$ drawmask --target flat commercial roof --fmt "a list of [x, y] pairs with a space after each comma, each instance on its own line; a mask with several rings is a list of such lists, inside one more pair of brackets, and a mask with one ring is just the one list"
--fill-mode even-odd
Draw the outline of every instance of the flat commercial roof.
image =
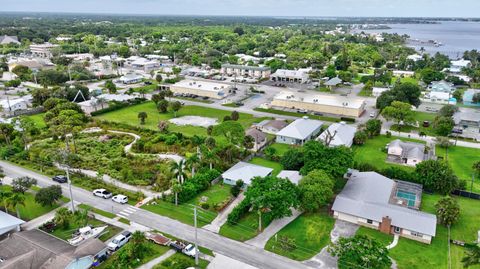
[[175, 87], [179, 87], [192, 89], [208, 91], [216, 92], [229, 89], [231, 86], [228, 84], [219, 83], [202, 81], [190, 80], [183, 80], [173, 85]]
[[245, 70], [249, 70], [266, 71], [271, 69], [268, 67], [262, 66], [264, 67], [258, 66], [254, 66], [240, 65], [224, 64], [220, 67], [224, 68], [241, 69]]
[[364, 105], [365, 101], [364, 99], [348, 97], [341, 96], [335, 95], [313, 94], [308, 94], [296, 93], [287, 91], [283, 91], [274, 97], [274, 99], [279, 100], [294, 101], [321, 105], [341, 107], [357, 109], [361, 108]]

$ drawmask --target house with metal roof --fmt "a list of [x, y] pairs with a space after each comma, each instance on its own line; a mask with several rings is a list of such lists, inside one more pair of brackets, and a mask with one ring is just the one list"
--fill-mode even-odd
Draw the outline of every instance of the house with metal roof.
[[265, 177], [271, 175], [273, 169], [245, 162], [239, 162], [233, 166], [221, 175], [225, 184], [231, 185], [235, 185], [238, 180], [242, 180], [244, 183], [244, 187], [250, 185], [253, 178], [258, 177]]
[[396, 235], [425, 243], [430, 244], [432, 239], [436, 234], [437, 219], [435, 215], [420, 211], [421, 195], [422, 192], [421, 185], [400, 181], [394, 181], [375, 172], [364, 172], [352, 171], [347, 183], [342, 191], [337, 195], [332, 207], [334, 218], [367, 227], [379, 230], [383, 233]]
[[294, 145], [302, 145], [306, 142], [315, 138], [320, 133], [323, 122], [321, 121], [309, 119], [307, 116], [302, 118], [298, 119], [291, 123], [276, 134], [276, 142], [278, 143]]
[[26, 222], [24, 222], [24, 221], [1, 211], [0, 212], [0, 236], [8, 232], [13, 231], [20, 231], [20, 225]]
[[341, 146], [351, 147], [353, 143], [353, 139], [357, 130], [356, 126], [348, 125], [344, 122], [334, 123], [329, 126], [317, 139], [317, 140], [322, 142], [330, 147]]
[[299, 171], [291, 170], [282, 170], [277, 176], [277, 178], [283, 178], [287, 179], [296, 185], [298, 185], [299, 181], [302, 179], [302, 175], [300, 175]]
[[431, 158], [428, 153], [425, 152], [425, 145], [418, 143], [410, 142], [406, 142], [396, 139], [387, 145], [387, 154], [388, 152], [387, 161], [403, 164], [410, 166], [414, 166], [419, 163], [423, 161], [427, 160]]

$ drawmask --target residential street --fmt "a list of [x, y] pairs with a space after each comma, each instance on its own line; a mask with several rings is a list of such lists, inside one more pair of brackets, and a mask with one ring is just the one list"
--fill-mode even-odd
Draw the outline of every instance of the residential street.
[[[269, 252], [262, 249], [226, 238], [205, 229], [198, 229], [198, 244], [224, 255], [259, 268], [285, 269], [298, 268], [310, 268], [303, 264]], [[188, 241], [194, 241], [195, 235], [193, 227], [165, 217], [150, 212], [142, 209], [139, 209], [129, 214], [128, 218], [132, 221], [150, 228], [164, 232]], [[127, 209], [130, 205], [123, 205], [115, 203], [110, 200], [106, 200], [93, 196], [91, 192], [72, 186], [72, 190], [75, 202], [83, 203], [95, 207], [99, 209], [117, 214]], [[56, 184], [48, 177], [4, 161], [0, 161], [0, 165], [4, 169], [6, 176], [13, 178], [24, 176], [31, 177], [37, 179], [39, 187], [43, 187]], [[65, 196], [69, 195], [68, 184], [62, 184], [62, 189]]]

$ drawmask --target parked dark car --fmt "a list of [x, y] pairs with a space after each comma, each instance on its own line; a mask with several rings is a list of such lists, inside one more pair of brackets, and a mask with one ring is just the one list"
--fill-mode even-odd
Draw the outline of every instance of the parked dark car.
[[463, 134], [463, 130], [459, 128], [454, 128], [452, 131], [452, 133], [459, 134]]
[[60, 175], [56, 176], [55, 175], [52, 179], [54, 180], [52, 181], [55, 181], [59, 183], [67, 183], [67, 181], [68, 181], [66, 176]]

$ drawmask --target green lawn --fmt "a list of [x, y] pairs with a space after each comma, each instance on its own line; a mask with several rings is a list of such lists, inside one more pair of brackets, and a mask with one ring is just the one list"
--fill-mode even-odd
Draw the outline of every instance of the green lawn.
[[85, 204], [80, 204], [78, 207], [82, 209], [84, 209], [103, 216], [108, 218], [112, 218], [112, 219], [116, 217], [116, 215], [110, 212], [104, 211], [90, 206]]
[[[271, 236], [264, 249], [292, 259], [301, 261], [309, 259], [320, 252], [320, 250], [330, 243], [330, 233], [334, 225], [334, 219], [325, 212], [320, 213], [308, 214], [305, 213], [301, 215], [278, 232], [277, 236]], [[289, 238], [294, 239], [297, 246], [294, 250], [288, 251], [282, 249], [277, 241], [282, 236], [286, 236]]]
[[[272, 109], [256, 108], [253, 110], [257, 111], [264, 112], [281, 115], [292, 116], [302, 118], [300, 117], [307, 116], [305, 114], [294, 112]], [[307, 115], [311, 119], [315, 119], [330, 122], [340, 122], [339, 118], [325, 116], [313, 115], [309, 115], [311, 114]]]
[[[170, 112], [163, 114], [158, 112], [153, 102], [147, 102], [141, 104], [128, 107], [118, 110], [100, 115], [95, 117], [104, 120], [116, 122], [157, 130], [157, 125], [160, 120], [168, 120], [174, 117], [174, 113]], [[231, 111], [222, 110], [198, 106], [183, 106], [179, 112], [177, 112], [177, 117], [188, 116], [199, 116], [217, 118], [220, 123], [223, 120], [224, 116], [231, 115]], [[193, 126], [178, 126], [170, 123], [169, 131], [174, 132], [180, 132], [188, 136], [198, 135], [207, 136], [206, 128]], [[261, 121], [268, 118], [255, 118], [253, 115], [244, 113], [239, 113], [240, 115], [238, 122], [242, 124], [244, 128], [250, 127], [253, 123]], [[144, 125], [140, 125], [138, 117], [138, 112], [146, 112], [148, 116]]]
[[[146, 254], [144, 258], [139, 261], [138, 265], [141, 265], [147, 263], [152, 260], [166, 253], [170, 248], [166, 246], [162, 246], [148, 240], [145, 244], [149, 247], [151, 251]], [[113, 256], [114, 258], [116, 254], [119, 252], [116, 252], [109, 258], [97, 268], [102, 269], [113, 268], [117, 268], [118, 266], [119, 265], [115, 266]]]
[[280, 156], [280, 157], [284, 155], [287, 151], [293, 148], [295, 148], [295, 146], [287, 144], [278, 143], [274, 143], [269, 146], [269, 147], [274, 148], [276, 151], [275, 155]]
[[[455, 173], [461, 180], [467, 181], [467, 190], [470, 191], [471, 189], [472, 175], [474, 171], [472, 167], [475, 161], [480, 161], [480, 149], [461, 147], [460, 146], [450, 147], [448, 150], [448, 158], [447, 158], [445, 149], [438, 146], [436, 148], [436, 155], [443, 158], [447, 160]], [[480, 193], [480, 178], [477, 174], [474, 179], [473, 192]]]
[[[59, 207], [61, 203], [68, 202], [69, 199], [64, 198], [57, 204], [50, 206], [42, 206], [35, 202], [35, 195], [33, 191], [25, 192], [25, 206], [21, 205], [18, 206], [20, 214], [21, 220], [28, 221], [34, 219], [43, 215]], [[0, 190], [11, 191], [11, 186], [5, 185], [1, 185]], [[15, 208], [8, 208], [9, 213], [14, 216], [17, 216]], [[3, 212], [4, 208], [3, 203], [0, 208]]]
[[272, 161], [258, 157], [254, 157], [253, 159], [248, 162], [250, 163], [262, 166], [267, 167], [274, 169], [272, 173], [273, 176], [275, 176], [279, 174], [282, 169], [283, 171], [283, 167], [280, 163]]
[[[58, 227], [54, 230], [51, 234], [57, 237], [66, 241], [71, 238], [73, 233], [78, 229], [87, 226], [82, 223], [72, 218], [72, 219], [68, 228]], [[92, 218], [88, 218], [87, 225], [90, 225], [94, 227], [98, 227], [107, 225], [106, 233], [102, 234], [99, 239], [104, 242], [116, 235], [122, 231], [122, 229], [104, 222]]]
[[46, 124], [44, 120], [44, 117], [45, 113], [42, 113], [38, 114], [25, 116], [33, 120], [36, 126], [41, 129], [46, 128]]
[[[404, 238], [400, 238], [398, 245], [394, 248], [390, 250], [390, 256], [396, 260], [400, 269], [406, 268], [410, 269], [433, 268], [448, 268], [448, 233], [446, 228], [441, 225], [437, 225], [437, 233], [433, 240], [431, 245], [425, 244]], [[456, 197], [460, 205], [461, 211], [458, 223], [454, 224], [451, 229], [451, 238], [457, 240], [468, 242], [472, 242], [477, 239], [477, 231], [480, 230], [480, 223], [477, 218], [480, 214], [480, 201], [466, 198]], [[386, 245], [390, 244], [393, 239], [391, 235], [386, 235], [372, 229], [361, 227], [357, 233], [362, 234], [366, 234], [379, 240]], [[457, 269], [463, 268], [461, 261], [464, 254], [464, 248], [456, 245], [451, 245], [451, 250], [452, 268]], [[422, 210], [431, 213], [435, 213], [434, 205], [439, 199], [440, 195], [428, 195], [424, 194], [422, 198]], [[473, 268], [480, 268], [480, 266], [470, 267]]]
[[388, 163], [386, 162], [387, 154], [383, 150], [387, 144], [396, 139], [400, 139], [403, 141], [410, 141], [425, 144], [425, 142], [417, 140], [404, 138], [395, 137], [393, 136], [389, 138], [385, 135], [381, 135], [367, 140], [365, 144], [360, 146], [353, 146], [354, 156], [354, 160], [359, 163], [367, 163], [372, 165], [380, 169], [387, 168], [393, 166], [400, 167], [410, 171], [414, 168], [405, 166]]
[[[239, 220], [237, 224], [231, 226], [227, 221], [220, 229], [219, 234], [226, 237], [239, 241], [245, 241], [253, 238], [259, 234], [258, 231], [259, 226], [258, 225], [259, 217], [257, 212], [248, 212]], [[271, 221], [264, 216], [266, 215], [262, 215], [262, 229], [264, 229], [269, 225]]]
[[175, 253], [174, 255], [170, 256], [170, 257], [154, 267], [152, 268], [155, 269], [172, 269], [194, 268], [206, 269], [209, 263], [207, 260], [199, 259], [199, 263], [198, 267], [195, 267], [195, 259], [193, 258], [180, 253]]
[[145, 209], [160, 215], [168, 217], [190, 225], [194, 225], [194, 212], [193, 205], [199, 205], [202, 197], [208, 197], [207, 202], [210, 206], [208, 210], [203, 209], [199, 207], [197, 211], [198, 217], [198, 226], [201, 227], [210, 223], [214, 220], [218, 213], [214, 210], [214, 205], [228, 200], [231, 198], [230, 189], [232, 187], [221, 184], [215, 184], [205, 191], [199, 194], [191, 200], [177, 206], [174, 204], [167, 201], [160, 200], [154, 201], [158, 204], [148, 204], [141, 207]]

